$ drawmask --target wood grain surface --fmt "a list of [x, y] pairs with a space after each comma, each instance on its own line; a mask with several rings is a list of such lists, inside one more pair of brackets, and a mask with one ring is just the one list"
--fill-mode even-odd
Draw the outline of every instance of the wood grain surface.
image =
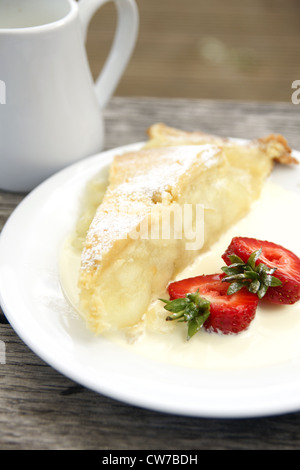
[[[300, 79], [299, 62], [300, 32], [300, 1], [294, 0], [136, 0], [139, 9], [140, 23], [138, 39], [133, 55], [117, 90], [117, 96], [138, 96], [270, 101], [279, 101], [290, 102], [292, 81]], [[90, 25], [87, 44], [87, 50], [94, 77], [96, 77], [103, 65], [111, 43], [116, 22], [115, 6], [110, 2], [97, 12]]]
[[[0, 364], [0, 450], [140, 450], [253, 450], [295, 450], [300, 448], [300, 410], [286, 415], [244, 419], [223, 419], [189, 418], [150, 411], [127, 405], [88, 390], [60, 374], [33, 353], [19, 338], [7, 322], [4, 315], [0, 312], [0, 340], [5, 346], [5, 364]], [[248, 138], [262, 136], [270, 132], [280, 132], [286, 136], [294, 148], [300, 149], [299, 128], [300, 124], [299, 107], [285, 103], [269, 104], [225, 102], [181, 99], [176, 100], [147, 98], [126, 98], [117, 97], [112, 100], [105, 113], [106, 131], [106, 149], [143, 140], [147, 127], [154, 122], [160, 121], [186, 129], [197, 129], [222, 135]], [[14, 208], [18, 205], [25, 195], [0, 192], [0, 230]]]

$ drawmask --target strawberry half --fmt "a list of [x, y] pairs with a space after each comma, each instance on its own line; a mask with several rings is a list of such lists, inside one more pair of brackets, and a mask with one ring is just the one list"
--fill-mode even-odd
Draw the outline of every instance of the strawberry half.
[[[300, 300], [300, 259], [294, 253], [280, 245], [267, 241], [258, 240], [254, 238], [240, 237], [234, 237], [222, 257], [228, 267], [221, 268], [227, 275], [223, 281], [233, 283], [231, 285], [237, 287], [247, 285], [250, 291], [258, 294], [259, 298], [275, 304], [293, 304]], [[233, 286], [232, 290], [235, 291]]]
[[171, 283], [168, 287], [168, 291], [170, 296], [170, 300], [161, 300], [166, 303], [164, 308], [173, 314], [167, 317], [167, 320], [176, 320], [188, 323], [188, 332], [187, 339], [189, 339], [203, 327], [206, 330], [212, 331], [225, 334], [239, 333], [247, 329], [254, 318], [258, 303], [258, 297], [250, 292], [246, 289], [242, 289], [232, 295], [227, 295], [227, 286], [223, 281], [225, 274], [214, 274], [212, 275], [203, 275]]

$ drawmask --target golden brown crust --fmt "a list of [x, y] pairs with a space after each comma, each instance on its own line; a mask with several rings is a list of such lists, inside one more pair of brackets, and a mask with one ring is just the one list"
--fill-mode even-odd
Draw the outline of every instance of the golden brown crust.
[[[167, 126], [163, 123], [156, 123], [150, 127], [147, 131], [150, 147], [152, 142], [158, 145], [165, 145], [169, 143], [181, 145], [191, 143], [191, 144], [212, 143], [217, 145], [228, 144], [231, 139], [208, 134], [198, 131], [189, 132]], [[292, 154], [292, 150], [283, 136], [279, 134], [271, 134], [267, 136], [253, 141], [262, 146], [263, 150], [265, 150], [275, 162], [286, 165], [295, 164], [299, 164], [299, 162]]]
[[162, 140], [170, 140], [175, 142], [179, 140], [185, 140], [193, 142], [206, 140], [207, 141], [211, 139], [223, 141], [227, 141], [228, 139], [222, 137], [218, 137], [213, 135], [210, 135], [200, 131], [186, 131], [168, 126], [163, 123], [156, 123], [151, 126], [147, 129], [147, 134], [150, 139]]
[[271, 134], [266, 137], [259, 139], [259, 142], [264, 143], [269, 150], [274, 152], [274, 160], [282, 164], [299, 164], [299, 162], [292, 154], [292, 150], [288, 144], [287, 140], [283, 136], [279, 134]]

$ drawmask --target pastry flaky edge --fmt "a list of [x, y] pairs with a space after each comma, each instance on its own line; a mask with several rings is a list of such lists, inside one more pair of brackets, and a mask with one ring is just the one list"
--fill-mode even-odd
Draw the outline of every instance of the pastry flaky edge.
[[[145, 144], [142, 151], [154, 149], [161, 150], [166, 146], [175, 148], [190, 146], [202, 146], [207, 145], [224, 154], [230, 165], [234, 167], [246, 169], [250, 163], [253, 168], [253, 160], [257, 159], [257, 166], [253, 177], [259, 179], [263, 177], [260, 174], [261, 167], [265, 178], [272, 170], [272, 165], [276, 162], [287, 165], [296, 164], [300, 163], [292, 156], [292, 151], [284, 137], [280, 135], [270, 135], [266, 137], [250, 141], [244, 141], [238, 142], [234, 139], [220, 137], [199, 132], [188, 132], [173, 128], [161, 123], [157, 123], [150, 127], [147, 132], [150, 139]], [[97, 281], [97, 274], [94, 278], [93, 271], [95, 275], [101, 267], [102, 261], [99, 265], [87, 256], [88, 244], [83, 251], [89, 264], [93, 264], [93, 270], [85, 269], [87, 266], [82, 265], [78, 287], [85, 293], [85, 308], [82, 312], [89, 328], [97, 334], [102, 332], [107, 329], [107, 322], [108, 318], [104, 319], [101, 312], [105, 308], [102, 304], [100, 291], [99, 299], [94, 298], [92, 303], [90, 293], [99, 288], [94, 286]], [[131, 153], [123, 155], [117, 155], [111, 168], [111, 173], [110, 177], [115, 176], [111, 179], [116, 183], [116, 176], [113, 171], [115, 165], [122, 165], [123, 159], [130, 158]], [[257, 148], [259, 152], [267, 157], [260, 162], [257, 158]], [[137, 150], [133, 156], [137, 159], [140, 154]], [[91, 251], [98, 250], [99, 246], [93, 246]], [[103, 206], [100, 204], [97, 211], [101, 211]], [[117, 181], [117, 185], [122, 183], [122, 181]], [[110, 189], [108, 188], [106, 194], [109, 194]], [[264, 167], [263, 160], [267, 161]], [[99, 240], [100, 247], [103, 243]], [[124, 181], [124, 185], [130, 181]], [[97, 220], [97, 212], [94, 219]]]
[[[170, 145], [193, 145], [210, 144], [217, 145], [223, 148], [234, 146], [238, 139], [234, 139], [222, 137], [198, 131], [186, 131], [171, 127], [163, 123], [156, 123], [148, 128], [147, 133], [149, 140], [146, 144], [146, 148]], [[288, 144], [287, 140], [280, 134], [275, 134], [271, 133], [265, 137], [256, 139], [249, 141], [244, 141], [244, 145], [260, 145], [269, 155], [273, 161], [286, 165], [297, 164], [298, 166], [299, 162], [292, 154], [292, 150]]]

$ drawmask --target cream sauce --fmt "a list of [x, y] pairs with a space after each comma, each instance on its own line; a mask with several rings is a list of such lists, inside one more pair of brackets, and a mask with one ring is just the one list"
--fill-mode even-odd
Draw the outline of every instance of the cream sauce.
[[[129, 331], [108, 333], [104, 336], [124, 347], [147, 358], [180, 366], [209, 370], [242, 369], [277, 364], [300, 357], [300, 302], [292, 306], [259, 306], [254, 320], [246, 332], [236, 335], [222, 335], [200, 331], [190, 341], [186, 341], [186, 324], [165, 321], [166, 314], [161, 301], [155, 301], [150, 307], [142, 324]], [[270, 182], [266, 182], [260, 200], [253, 204], [249, 214], [223, 235], [219, 241], [207, 252], [199, 256], [193, 265], [189, 267], [176, 279], [219, 272], [224, 263], [220, 257], [234, 236], [247, 236], [272, 241], [284, 246], [300, 256], [300, 219], [294, 216], [294, 209], [300, 207], [300, 195], [286, 190]], [[60, 270], [62, 287], [69, 302], [76, 310], [78, 303], [77, 280], [80, 263], [80, 252], [74, 249], [71, 238], [66, 243], [62, 252]]]

